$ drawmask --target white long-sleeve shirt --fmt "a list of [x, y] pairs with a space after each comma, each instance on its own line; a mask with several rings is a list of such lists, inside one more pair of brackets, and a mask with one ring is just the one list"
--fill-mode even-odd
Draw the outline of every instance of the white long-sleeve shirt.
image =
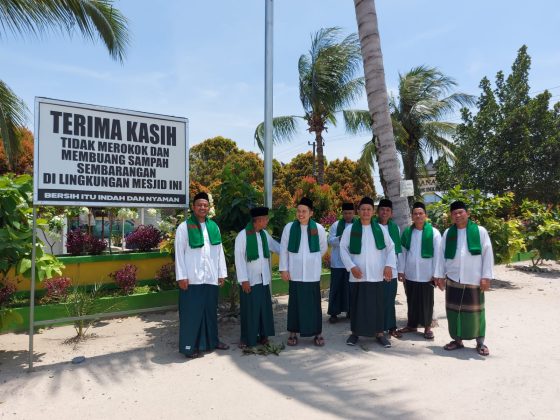
[[[237, 277], [239, 284], [249, 280], [251, 286], [258, 284], [269, 285], [271, 280], [270, 267], [270, 259], [264, 257], [262, 241], [260, 233], [256, 232], [256, 236], [259, 258], [249, 262], [246, 257], [246, 253], [247, 231], [244, 229], [238, 233], [235, 242], [235, 264]], [[267, 239], [269, 250], [277, 254], [280, 254], [280, 244], [271, 237], [267, 231], [265, 232]]]
[[[389, 229], [388, 225], [384, 225], [380, 223], [379, 224], [379, 225], [386, 234], [386, 236], [389, 236], [390, 240], [394, 243], [389, 233]], [[393, 279], [397, 277], [397, 269], [398, 268], [394, 267], [392, 269], [392, 277]], [[398, 227], [399, 235], [399, 239], [401, 234], [400, 227]]]
[[176, 277], [177, 281], [182, 280], [188, 280], [190, 285], [207, 284], [218, 285], [218, 278], [227, 278], [227, 269], [224, 252], [221, 244], [215, 245], [211, 245], [205, 222], [200, 224], [203, 233], [204, 245], [199, 248], [191, 248], [189, 245], [187, 224], [184, 222], [177, 228], [175, 240], [175, 263]]
[[406, 280], [418, 282], [429, 282], [435, 273], [441, 257], [440, 247], [441, 245], [441, 233], [435, 228], [433, 228], [433, 258], [422, 258], [421, 252], [422, 244], [422, 231], [415, 228], [412, 231], [410, 247], [408, 251], [403, 245], [402, 252], [398, 257], [398, 273], [404, 273]]
[[480, 285], [480, 279], [485, 278], [492, 279], [494, 260], [491, 242], [487, 231], [483, 226], [478, 226], [482, 250], [481, 255], [472, 255], [468, 250], [466, 234], [466, 228], [461, 229], [457, 229], [457, 249], [454, 259], [445, 259], [444, 254], [447, 234], [449, 229], [446, 230], [442, 237], [440, 249], [440, 260], [437, 271], [436, 277], [447, 277], [457, 282], [473, 285]]
[[313, 282], [320, 281], [322, 266], [322, 257], [328, 249], [326, 233], [324, 227], [318, 223], [317, 224], [320, 251], [312, 253], [309, 250], [308, 235], [307, 233], [308, 225], [300, 225], [301, 231], [301, 238], [299, 250], [296, 254], [288, 251], [289, 236], [291, 227], [294, 222], [290, 222], [285, 227], [281, 238], [280, 253], [279, 271], [288, 271], [290, 274], [291, 281]]
[[[340, 237], [337, 237], [336, 234], [338, 226], [341, 221], [339, 220], [331, 225], [328, 236], [328, 243], [331, 247], [330, 264], [331, 268], [345, 268], [345, 267], [340, 256]], [[345, 223], [346, 228], [352, 225], [352, 222], [348, 223]]]
[[[396, 270], [396, 255], [394, 249], [394, 244], [387, 232], [383, 230], [386, 247], [379, 251], [376, 246], [372, 230], [371, 225], [362, 225], [362, 245], [360, 254], [351, 254], [349, 248], [350, 244], [351, 228], [345, 229], [340, 242], [340, 249], [341, 257], [346, 269], [350, 272], [349, 282], [379, 282], [383, 281], [383, 275], [384, 267], [388, 266]], [[362, 279], [356, 279], [350, 270], [355, 266], [359, 267], [362, 273]]]

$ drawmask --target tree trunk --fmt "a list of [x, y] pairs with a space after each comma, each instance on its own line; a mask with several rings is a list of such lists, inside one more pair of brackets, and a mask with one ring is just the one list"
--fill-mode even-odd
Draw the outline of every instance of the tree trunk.
[[315, 140], [316, 144], [317, 174], [317, 183], [322, 186], [324, 182], [324, 157], [323, 140], [321, 131], [317, 131]]
[[400, 170], [389, 109], [387, 92], [376, 11], [374, 0], [354, 0], [357, 23], [363, 59], [369, 112], [372, 116], [374, 132], [377, 136], [377, 157], [380, 174], [385, 195], [393, 202], [394, 221], [402, 228], [410, 224], [410, 212], [407, 199], [400, 196], [400, 185], [401, 177]]

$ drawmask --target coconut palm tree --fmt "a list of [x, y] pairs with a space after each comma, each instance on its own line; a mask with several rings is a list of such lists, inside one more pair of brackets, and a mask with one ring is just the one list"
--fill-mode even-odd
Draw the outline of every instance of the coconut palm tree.
[[[396, 146], [398, 152], [402, 159], [405, 178], [413, 180], [415, 188], [415, 195], [419, 197], [418, 180], [419, 176], [425, 171], [425, 157], [434, 154], [453, 160], [454, 156], [453, 152], [454, 146], [450, 138], [455, 132], [457, 124], [440, 120], [460, 107], [474, 104], [474, 97], [463, 93], [450, 93], [457, 83], [435, 68], [420, 66], [412, 69], [404, 75], [399, 74], [398, 98], [391, 96], [389, 103]], [[347, 130], [352, 133], [362, 132], [367, 130], [371, 131], [372, 124], [371, 117], [367, 111], [347, 111], [344, 115]], [[362, 160], [372, 166], [376, 147], [376, 143], [373, 139], [364, 146]]]
[[[307, 124], [307, 131], [314, 133], [317, 153], [317, 182], [323, 185], [324, 177], [324, 142], [323, 133], [331, 123], [334, 127], [337, 122], [336, 115], [361, 95], [364, 84], [364, 77], [354, 77], [360, 66], [361, 61], [360, 48], [357, 36], [352, 34], [340, 40], [340, 28], [326, 28], [318, 31], [312, 38], [312, 43], [308, 54], [301, 55], [298, 62], [300, 99], [304, 110], [304, 116], [289, 116], [277, 117], [273, 119], [273, 142], [278, 143], [291, 140], [296, 132], [298, 119], [303, 119]], [[254, 137], [259, 146], [263, 151], [264, 126], [262, 122], [256, 129]]]
[[397, 153], [389, 109], [384, 69], [375, 4], [375, 0], [354, 0], [356, 16], [363, 60], [369, 113], [373, 122], [373, 128], [376, 135], [377, 146], [376, 151], [381, 181], [385, 195], [393, 201], [393, 211], [395, 222], [402, 228], [410, 222], [410, 212], [406, 197], [400, 197], [400, 184], [401, 178]]
[[[113, 0], [81, 0], [77, 1], [61, 0], [0, 0], [0, 40], [8, 33], [24, 36], [29, 35], [38, 36], [54, 29], [70, 35], [77, 30], [86, 38], [93, 40], [100, 38], [105, 45], [110, 55], [118, 61], [122, 62], [128, 41], [128, 31], [126, 19], [119, 10], [113, 7]], [[24, 103], [5, 83], [0, 80], [0, 133], [9, 163], [13, 167], [19, 148], [19, 140], [16, 127], [22, 126], [27, 121], [28, 111]]]

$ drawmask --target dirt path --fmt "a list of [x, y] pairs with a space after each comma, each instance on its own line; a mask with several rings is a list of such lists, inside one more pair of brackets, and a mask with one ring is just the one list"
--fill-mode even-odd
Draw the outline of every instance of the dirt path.
[[[0, 335], [0, 417], [18, 419], [178, 419], [192, 418], [233, 419], [270, 418], [312, 419], [347, 418], [370, 419], [379, 417], [477, 419], [512, 418], [556, 418], [560, 409], [560, 345], [557, 322], [560, 317], [560, 264], [550, 264], [551, 273], [527, 273], [503, 266], [496, 267], [494, 289], [487, 294], [487, 342], [492, 355], [488, 358], [479, 357], [474, 350], [475, 341], [467, 342], [464, 350], [446, 352], [441, 348], [449, 340], [442, 293], [436, 293], [435, 314], [439, 324], [432, 342], [425, 341], [420, 334], [394, 340], [392, 349], [383, 349], [372, 340], [362, 338], [360, 347], [345, 346], [349, 322], [331, 325], [324, 321], [325, 348], [315, 348], [309, 339], [301, 339], [298, 347], [285, 349], [279, 356], [243, 356], [234, 344], [231, 351], [210, 353], [199, 359], [188, 361], [177, 353], [177, 314], [172, 312], [100, 322], [91, 331], [97, 336], [75, 347], [61, 343], [73, 335], [73, 327], [58, 327], [42, 331], [35, 339], [35, 373], [26, 373], [28, 336], [24, 334]], [[285, 323], [286, 297], [281, 297], [276, 311], [277, 342], [286, 341]], [[220, 326], [222, 339], [232, 344], [238, 342], [238, 324], [226, 323]], [[405, 323], [406, 307], [403, 287], [399, 285], [397, 315], [399, 324]], [[87, 360], [79, 365], [70, 363], [73, 357], [84, 355]]]

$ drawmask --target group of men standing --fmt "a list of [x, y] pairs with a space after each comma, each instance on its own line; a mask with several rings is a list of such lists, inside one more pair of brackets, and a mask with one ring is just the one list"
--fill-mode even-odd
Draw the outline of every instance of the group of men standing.
[[[284, 227], [280, 243], [274, 240], [266, 230], [268, 222], [268, 207], [251, 208], [251, 220], [235, 239], [235, 265], [240, 289], [241, 325], [239, 348], [268, 343], [269, 337], [275, 335], [270, 286], [271, 276], [270, 256], [272, 251], [280, 256], [279, 269], [282, 280], [289, 282], [287, 325], [289, 346], [297, 345], [300, 337], [311, 337], [315, 346], [323, 346], [320, 281], [323, 256], [331, 245], [331, 283], [328, 308], [329, 322], [336, 323], [343, 312], [350, 321], [351, 333], [345, 343], [356, 346], [360, 336], [373, 337], [384, 347], [392, 347], [388, 337], [400, 338], [405, 333], [415, 332], [419, 326], [424, 327], [424, 337], [429, 340], [434, 338], [432, 326], [435, 287], [446, 290], [446, 309], [450, 334], [453, 340], [445, 346], [446, 351], [464, 348], [463, 339], [477, 339], [477, 353], [486, 356], [490, 353], [484, 342], [485, 326], [484, 292], [489, 289], [493, 265], [492, 247], [487, 231], [470, 220], [466, 205], [459, 201], [452, 203], [450, 208], [453, 225], [442, 235], [428, 221], [424, 203], [414, 203], [412, 217], [414, 222], [402, 232], [392, 219], [392, 202], [385, 199], [380, 201], [374, 213], [374, 201], [368, 197], [361, 198], [356, 217], [353, 203], [343, 203], [342, 218], [332, 225], [328, 235], [323, 227], [313, 219], [313, 202], [305, 196], [298, 202], [295, 219]], [[194, 196], [192, 216], [178, 227], [175, 241], [176, 257], [176, 275], [180, 290], [179, 306], [180, 322], [179, 350], [189, 358], [199, 357], [206, 351], [230, 348], [218, 339], [217, 322], [218, 287], [222, 285], [227, 273], [219, 228], [207, 215], [209, 206], [208, 197], [204, 192]], [[395, 312], [395, 301], [399, 281], [403, 282], [407, 300], [407, 325], [398, 330]]]

